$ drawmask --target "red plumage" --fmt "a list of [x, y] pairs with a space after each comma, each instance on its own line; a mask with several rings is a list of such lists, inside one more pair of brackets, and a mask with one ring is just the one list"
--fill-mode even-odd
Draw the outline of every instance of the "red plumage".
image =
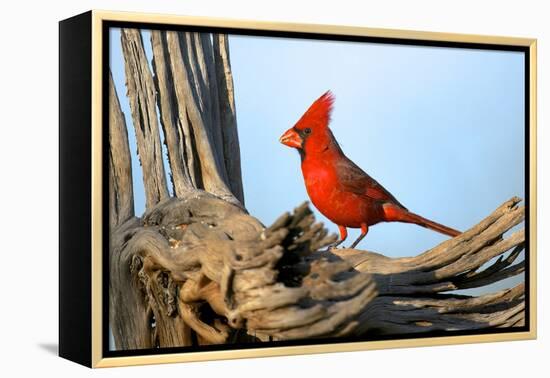
[[295, 125], [284, 133], [280, 140], [285, 145], [298, 149], [302, 160], [301, 167], [307, 192], [314, 206], [324, 215], [338, 226], [341, 238], [337, 245], [343, 242], [347, 236], [347, 228], [361, 228], [361, 235], [350, 247], [355, 247], [367, 233], [369, 226], [382, 222], [403, 222], [416, 224], [450, 236], [458, 236], [460, 232], [422, 217], [409, 211], [388, 191], [347, 157], [338, 144], [329, 127], [331, 112], [335, 99], [329, 90], [313, 103]]

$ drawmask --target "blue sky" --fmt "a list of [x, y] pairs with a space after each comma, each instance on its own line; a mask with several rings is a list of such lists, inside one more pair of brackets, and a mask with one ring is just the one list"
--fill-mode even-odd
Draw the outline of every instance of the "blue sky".
[[[231, 35], [229, 41], [234, 84], [246, 205], [249, 211], [267, 225], [283, 212], [291, 209], [308, 199], [301, 173], [298, 152], [278, 143], [279, 136], [296, 122], [312, 102], [329, 88], [336, 97], [331, 128], [346, 154], [394, 195], [413, 212], [462, 231], [478, 222], [511, 196], [524, 196], [524, 62], [522, 53], [450, 48], [320, 41]], [[443, 235], [414, 225], [395, 223], [385, 223], [371, 227], [360, 248], [376, 251], [392, 257], [416, 255], [446, 239]], [[111, 32], [111, 68], [128, 126], [132, 125], [127, 99], [119, 32], [115, 28]], [[141, 214], [145, 208], [139, 163], [133, 158], [136, 213]], [[316, 211], [316, 216], [334, 233], [337, 227]], [[143, 32], [146, 51], [150, 60], [151, 52], [148, 32]], [[132, 153], [135, 158], [135, 136], [130, 128], [129, 133]], [[358, 230], [350, 230], [349, 243], [358, 235]]]

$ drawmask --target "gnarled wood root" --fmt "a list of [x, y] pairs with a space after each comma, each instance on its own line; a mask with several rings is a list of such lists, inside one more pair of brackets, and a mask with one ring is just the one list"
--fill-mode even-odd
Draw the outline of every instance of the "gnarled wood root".
[[[524, 262], [513, 265], [524, 245], [523, 229], [503, 238], [505, 232], [523, 220], [524, 209], [517, 206], [518, 198], [508, 201], [487, 218], [466, 232], [416, 257], [391, 259], [372, 252], [346, 249], [320, 250], [335, 240], [320, 223], [316, 223], [307, 203], [282, 216], [268, 229], [240, 208], [205, 192], [197, 191], [184, 198], [174, 198], [161, 202], [142, 217], [130, 219], [112, 233], [110, 261], [110, 318], [117, 349], [126, 349], [310, 338], [350, 335], [398, 334], [446, 330], [458, 330], [518, 326], [524, 323], [525, 294], [523, 285], [493, 294], [475, 297], [440, 294], [452, 290], [483, 286], [523, 272]], [[479, 269], [496, 256], [501, 257], [488, 268]]]

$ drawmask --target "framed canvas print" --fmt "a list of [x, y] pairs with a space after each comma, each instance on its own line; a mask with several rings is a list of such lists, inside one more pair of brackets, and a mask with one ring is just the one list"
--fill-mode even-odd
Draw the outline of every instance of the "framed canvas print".
[[536, 337], [536, 40], [530, 39], [303, 24], [268, 23], [176, 16], [92, 11], [60, 22], [60, 356], [95, 367], [525, 339]]

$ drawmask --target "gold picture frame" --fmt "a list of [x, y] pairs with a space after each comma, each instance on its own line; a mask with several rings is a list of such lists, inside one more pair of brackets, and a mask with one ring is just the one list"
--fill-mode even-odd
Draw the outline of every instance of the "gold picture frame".
[[[536, 282], [537, 174], [536, 164], [537, 82], [537, 39], [432, 32], [329, 25], [283, 23], [139, 13], [94, 10], [60, 23], [60, 150], [62, 199], [60, 206], [61, 237], [60, 248], [60, 355], [64, 357], [91, 367], [105, 367], [274, 356], [427, 346], [535, 339], [537, 334]], [[528, 329], [520, 332], [511, 332], [365, 341], [217, 350], [189, 352], [177, 352], [119, 356], [104, 356], [104, 345], [109, 341], [104, 338], [105, 275], [104, 246], [106, 223], [103, 205], [105, 198], [104, 150], [105, 62], [105, 26], [110, 22], [176, 26], [181, 25], [209, 28], [340, 36], [350, 36], [413, 41], [455, 43], [522, 47], [528, 56], [526, 84], [528, 84], [528, 178], [529, 217], [528, 282]], [[69, 146], [76, 137], [89, 148], [89, 168], [70, 165], [68, 154], [77, 152]], [[86, 49], [85, 59], [89, 59], [89, 82], [81, 77], [85, 71], [68, 73], [70, 61], [79, 53], [79, 49]], [[82, 205], [86, 211], [81, 217], [90, 216], [86, 223], [78, 223], [68, 204], [88, 194]], [[69, 237], [70, 233], [78, 235], [86, 233], [84, 257], [70, 256], [81, 252], [76, 249], [77, 242]], [[78, 96], [68, 94], [74, 84], [73, 76], [79, 78], [79, 91], [91, 91], [85, 101]], [[79, 192], [65, 187], [69, 180], [76, 180], [87, 191]], [[69, 129], [74, 121], [90, 121], [90, 128], [82, 126], [81, 131]], [[83, 111], [76, 115], [70, 111], [76, 107]], [[76, 351], [79, 341], [87, 345]], [[81, 318], [73, 324], [68, 319]], [[77, 291], [82, 298], [75, 302]], [[82, 39], [78, 39], [78, 33], [82, 33]]]

